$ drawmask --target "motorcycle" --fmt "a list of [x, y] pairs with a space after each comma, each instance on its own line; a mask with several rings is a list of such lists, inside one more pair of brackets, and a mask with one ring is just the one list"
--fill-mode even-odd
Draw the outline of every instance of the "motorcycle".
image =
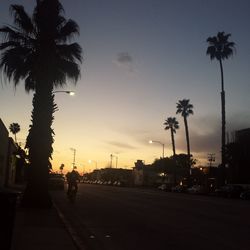
[[75, 203], [77, 191], [77, 187], [76, 186], [72, 186], [72, 187], [67, 193], [68, 198], [71, 203]]

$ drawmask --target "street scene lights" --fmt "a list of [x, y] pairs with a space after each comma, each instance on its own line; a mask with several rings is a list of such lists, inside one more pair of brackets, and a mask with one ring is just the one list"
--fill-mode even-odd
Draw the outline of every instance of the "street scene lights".
[[156, 141], [150, 140], [149, 142], [150, 144], [155, 143], [161, 144], [162, 146], [162, 156], [164, 159], [164, 147], [165, 147], [164, 143], [160, 142], [161, 141]]
[[97, 161], [92, 160], [88, 160], [89, 163], [93, 163], [91, 162], [95, 163], [95, 169], [97, 169]]

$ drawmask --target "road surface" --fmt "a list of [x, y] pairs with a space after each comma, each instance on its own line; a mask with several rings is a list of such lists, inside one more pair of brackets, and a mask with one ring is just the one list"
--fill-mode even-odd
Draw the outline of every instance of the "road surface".
[[186, 249], [199, 250], [250, 250], [250, 202], [241, 200], [186, 194], [179, 194], [149, 189], [119, 187], [85, 184], [80, 184], [75, 205], [68, 201], [64, 192], [60, 191], [53, 192], [53, 196], [56, 204], [66, 220], [76, 238], [84, 245], [85, 249], [96, 250], [178, 250]]

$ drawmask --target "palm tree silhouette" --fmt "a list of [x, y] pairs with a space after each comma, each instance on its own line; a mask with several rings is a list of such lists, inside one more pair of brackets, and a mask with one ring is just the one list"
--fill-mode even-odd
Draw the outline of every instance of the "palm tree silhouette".
[[51, 202], [48, 190], [48, 177], [50, 160], [53, 150], [52, 146], [54, 133], [51, 127], [56, 106], [54, 99], [53, 89], [59, 87], [65, 86], [68, 79], [76, 83], [80, 75], [80, 70], [78, 62], [81, 62], [81, 47], [76, 43], [69, 42], [74, 36], [79, 34], [79, 27], [72, 19], [66, 20], [63, 15], [64, 11], [63, 7], [58, 0], [37, 0], [32, 17], [26, 13], [23, 6], [19, 5], [11, 5], [10, 8], [14, 21], [14, 25], [6, 25], [0, 28], [3, 40], [0, 44], [0, 49], [2, 52], [2, 56], [0, 60], [0, 68], [7, 77], [9, 81], [13, 81], [15, 86], [23, 80], [25, 84], [25, 91], [34, 91], [33, 102], [32, 121], [26, 143], [26, 146], [29, 150], [30, 169], [29, 173], [28, 184], [23, 197], [23, 205], [30, 207], [51, 207]]
[[13, 133], [15, 137], [15, 142], [17, 143], [16, 135], [19, 131], [20, 133], [20, 125], [17, 123], [11, 123], [9, 127], [9, 128], [12, 134]]
[[224, 78], [222, 60], [227, 59], [233, 55], [233, 51], [235, 44], [234, 42], [229, 42], [228, 40], [231, 35], [232, 34], [226, 34], [223, 32], [218, 32], [216, 36], [206, 38], [209, 45], [207, 49], [206, 54], [209, 55], [211, 60], [215, 59], [219, 61], [220, 66], [221, 80], [221, 105], [222, 121], [222, 125], [221, 146], [221, 165], [224, 169], [225, 167], [225, 153], [226, 123], [225, 102]]
[[190, 146], [189, 133], [188, 128], [187, 117], [192, 114], [193, 114], [193, 105], [188, 102], [191, 100], [187, 99], [182, 99], [184, 100], [179, 100], [177, 104], [176, 102], [177, 108], [176, 114], [181, 114], [182, 118], [183, 116], [185, 129], [186, 137], [187, 147], [188, 161], [189, 167], [190, 165]]
[[165, 130], [169, 130], [169, 128], [171, 133], [171, 137], [173, 152], [173, 156], [175, 156], [176, 155], [175, 148], [174, 133], [176, 133], [176, 130], [179, 129], [179, 123], [176, 119], [175, 117], [168, 117], [165, 121], [164, 123], [165, 127], [166, 125]]
[[60, 172], [62, 175], [63, 171], [63, 170], [65, 166], [63, 163], [61, 164], [59, 170], [60, 168]]

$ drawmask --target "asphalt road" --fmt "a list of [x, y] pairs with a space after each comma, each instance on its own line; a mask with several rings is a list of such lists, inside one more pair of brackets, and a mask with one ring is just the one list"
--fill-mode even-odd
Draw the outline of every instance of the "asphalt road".
[[201, 250], [250, 250], [250, 202], [234, 199], [230, 199], [197, 195], [170, 193], [151, 189], [129, 188], [84, 184], [80, 184], [75, 205], [68, 201], [64, 192], [58, 191], [53, 194], [55, 202], [68, 224], [74, 237], [85, 247], [81, 249], [106, 250], [180, 250], [184, 249]]

